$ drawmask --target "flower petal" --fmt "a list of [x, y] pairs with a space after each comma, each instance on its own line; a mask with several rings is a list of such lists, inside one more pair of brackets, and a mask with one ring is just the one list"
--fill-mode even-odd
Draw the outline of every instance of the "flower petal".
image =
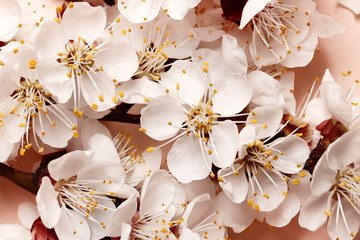
[[77, 175], [79, 171], [85, 167], [89, 162], [89, 159], [91, 155], [91, 152], [82, 151], [76, 150], [78, 151], [73, 151], [66, 154], [52, 161], [48, 164], [48, 169], [51, 176], [54, 180], [66, 179], [65, 180]]
[[6, 42], [10, 40], [11, 40], [18, 30], [18, 25], [21, 23], [22, 17], [21, 9], [18, 2], [16, 1], [1, 0], [0, 3], [0, 24], [1, 22], [0, 29], [0, 41]]
[[[180, 127], [187, 118], [186, 114], [183, 110], [181, 104], [175, 99], [169, 96], [165, 95], [151, 100], [147, 107], [143, 108], [141, 112], [141, 117], [140, 119], [141, 127], [145, 129], [147, 135], [154, 139], [159, 140], [164, 140], [173, 137], [179, 131], [178, 127]], [[171, 124], [170, 126], [169, 121]]]
[[153, 20], [158, 14], [159, 11], [163, 1], [161, 0], [144, 1], [142, 0], [124, 0], [122, 1], [118, 1], [118, 8], [121, 14], [125, 16], [130, 22], [137, 23], [145, 22]]
[[224, 181], [220, 181], [219, 184], [228, 198], [233, 202], [238, 204], [243, 202], [245, 199], [247, 195], [248, 189], [248, 184], [244, 169], [243, 167], [239, 169], [239, 164], [235, 164], [233, 168], [238, 169], [238, 173], [236, 176], [232, 168], [223, 169], [219, 170], [218, 175], [218, 177], [222, 177]]
[[43, 177], [42, 180], [40, 187], [37, 193], [36, 198], [37, 208], [43, 223], [49, 229], [54, 227], [60, 220], [61, 212], [59, 204], [57, 200], [58, 194], [57, 190], [56, 192], [50, 180], [48, 177]]
[[212, 160], [213, 164], [219, 168], [223, 168], [230, 167], [233, 163], [235, 161], [235, 157], [237, 152], [238, 142], [238, 130], [236, 124], [229, 120], [225, 120], [227, 121], [221, 122], [218, 125], [214, 125], [210, 134], [210, 140], [208, 144], [209, 149], [213, 152], [210, 156], [211, 160]]
[[245, 6], [244, 7], [242, 14], [241, 20], [239, 28], [242, 29], [246, 26], [253, 17], [259, 12], [263, 10], [263, 8], [272, 0], [251, 0], [247, 1]]
[[211, 166], [211, 163], [208, 158], [207, 160], [205, 155], [204, 150], [201, 149], [200, 144], [203, 144], [203, 140], [199, 139], [192, 134], [188, 136], [183, 136], [176, 140], [168, 154], [167, 161], [168, 159], [168, 167], [170, 171], [179, 182], [184, 183], [188, 183], [194, 180], [201, 180], [209, 175]]
[[97, 7], [92, 7], [89, 3], [85, 2], [76, 2], [72, 8], [67, 8], [63, 15], [61, 24], [66, 37], [69, 39], [76, 40], [80, 37], [90, 44], [99, 37], [103, 33], [106, 23], [106, 14], [103, 8], [99, 6]]

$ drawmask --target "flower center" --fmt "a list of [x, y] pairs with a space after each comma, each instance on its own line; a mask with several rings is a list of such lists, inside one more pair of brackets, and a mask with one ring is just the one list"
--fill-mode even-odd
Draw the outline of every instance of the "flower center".
[[[59, 59], [58, 57], [58, 62], [63, 63], [69, 67], [68, 78], [75, 74], [79, 76], [83, 73], [90, 71], [95, 63], [93, 56], [97, 50], [94, 45], [90, 47], [84, 38], [79, 37], [77, 41], [73, 40], [69, 40], [65, 47], [66, 53], [58, 53]], [[100, 65], [98, 69], [94, 70], [96, 71], [102, 70]]]
[[358, 207], [360, 203], [360, 177], [357, 168], [349, 167], [341, 171], [340, 170], [336, 178], [337, 180], [336, 189], [338, 193], [350, 202], [350, 203], [359, 213]]
[[112, 182], [108, 180], [77, 180], [76, 175], [67, 180], [62, 179], [56, 182], [54, 185], [55, 190], [59, 192], [58, 199], [60, 206], [66, 206], [71, 209], [79, 213], [88, 219], [92, 221], [101, 225], [105, 229], [106, 227], [104, 223], [97, 220], [96, 211], [99, 210], [104, 211], [112, 210], [116, 209], [105, 202], [115, 201], [115, 199], [111, 200], [108, 196], [114, 197], [118, 197], [112, 192], [103, 192], [96, 189], [89, 185], [96, 184], [112, 184]]
[[200, 104], [195, 107], [191, 108], [188, 112], [188, 119], [186, 122], [187, 127], [187, 131], [193, 132], [192, 133], [198, 138], [202, 137], [203, 138], [207, 138], [207, 134], [211, 131], [213, 125], [215, 124], [214, 121], [217, 121], [217, 114], [212, 112], [212, 104], [210, 100], [206, 103], [202, 102], [201, 100]]

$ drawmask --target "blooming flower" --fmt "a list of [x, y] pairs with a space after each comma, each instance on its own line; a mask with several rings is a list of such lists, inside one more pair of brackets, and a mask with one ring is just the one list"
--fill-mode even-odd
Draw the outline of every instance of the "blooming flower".
[[[197, 63], [179, 60], [175, 62], [170, 70], [162, 75], [162, 82], [168, 90], [168, 94], [154, 99], [142, 110], [141, 123], [141, 130], [156, 140], [163, 140], [171, 138], [170, 142], [176, 140], [168, 155], [168, 166], [170, 171], [179, 181], [184, 183], [205, 178], [211, 171], [212, 162], [219, 167], [225, 167], [231, 165], [236, 154], [237, 130], [236, 124], [230, 120], [224, 121], [218, 121], [222, 118], [235, 115], [245, 107], [250, 99], [250, 95], [247, 81], [242, 75], [228, 74], [221, 83], [215, 79], [213, 83], [207, 81], [204, 71], [212, 64], [206, 61], [202, 71]], [[179, 135], [175, 136], [179, 130], [184, 130]], [[237, 104], [230, 104], [237, 99]], [[154, 148], [148, 148], [151, 152]]]
[[184, 193], [180, 186], [173, 177], [164, 170], [160, 170], [153, 173], [150, 177], [145, 180], [141, 193], [139, 210], [137, 213], [137, 199], [131, 196], [122, 206], [117, 209], [109, 225], [109, 236], [120, 236], [124, 239], [176, 239], [170, 228], [183, 220], [172, 221], [172, 218], [182, 212], [182, 208], [180, 204], [184, 204]]
[[[282, 137], [272, 140], [279, 131], [278, 129], [282, 118], [282, 112], [279, 107], [272, 105], [266, 105], [268, 106], [255, 108], [248, 117], [246, 125], [240, 132], [240, 138], [239, 157], [232, 166], [219, 170], [218, 175], [219, 183], [223, 190], [230, 200], [236, 203], [241, 203], [246, 199], [249, 206], [253, 208], [257, 211], [269, 212], [277, 208], [287, 195], [288, 187], [287, 182], [291, 179], [288, 174], [295, 174], [300, 172], [309, 155], [309, 148], [304, 140], [294, 135], [290, 135], [286, 137]], [[299, 179], [293, 179], [292, 184], [299, 184]], [[301, 176], [307, 174], [302, 172]]]
[[360, 157], [357, 150], [360, 143], [359, 133], [358, 130], [352, 130], [346, 133], [331, 144], [318, 163], [315, 168], [311, 185], [311, 191], [312, 195], [305, 202], [300, 212], [299, 221], [300, 226], [304, 227], [310, 230], [314, 231], [324, 224], [329, 216], [328, 227], [328, 233], [332, 239], [353, 239], [357, 232], [360, 226], [359, 209], [359, 183], [360, 179], [359, 162]]
[[136, 49], [139, 60], [139, 65], [137, 70], [133, 75], [132, 80], [120, 84], [118, 89], [123, 93], [122, 100], [131, 103], [146, 103], [145, 98], [152, 98], [164, 94], [165, 91], [159, 82], [161, 82], [161, 76], [167, 68], [171, 67], [172, 63], [169, 59], [181, 59], [188, 58], [190, 54], [199, 44], [199, 40], [196, 35], [189, 22], [185, 20], [175, 20], [165, 17], [148, 23], [136, 24], [130, 22], [120, 15], [117, 19], [118, 23], [113, 26], [113, 35], [118, 39], [131, 45]]
[[70, 3], [63, 16], [51, 21], [45, 22], [41, 27], [35, 41], [35, 49], [40, 60], [38, 66], [39, 78], [50, 91], [58, 93], [58, 101], [63, 103], [68, 101], [73, 95], [74, 114], [81, 117], [83, 113], [80, 108], [84, 106], [83, 101], [95, 111], [104, 111], [114, 106], [117, 102], [114, 81], [124, 81], [129, 79], [138, 67], [138, 60], [135, 51], [126, 44], [111, 40], [100, 41], [99, 37], [103, 34], [106, 23], [106, 15], [104, 10], [100, 7], [91, 7], [87, 2], [82, 3]]
[[253, 30], [252, 39], [250, 46], [250, 52], [254, 63], [258, 66], [265, 66], [280, 63], [284, 66], [290, 67], [306, 66], [312, 58], [318, 42], [318, 37], [327, 38], [335, 34], [343, 32], [343, 28], [328, 16], [318, 13], [315, 9], [315, 3], [310, 0], [303, 1], [285, 0], [283, 1], [269, 0], [264, 1], [248, 0], [243, 9], [239, 28], [242, 29], [247, 25], [251, 26]]
[[[23, 156], [26, 150], [30, 149], [34, 145], [39, 152], [44, 152], [44, 147], [39, 143], [39, 139], [44, 143], [53, 147], [60, 148], [65, 147], [69, 139], [73, 136], [78, 137], [78, 135], [75, 118], [71, 112], [55, 102], [53, 97], [38, 78], [36, 55], [33, 49], [30, 45], [15, 42], [9, 44], [3, 48], [2, 52], [0, 73], [1, 77], [0, 81], [4, 87], [0, 99], [0, 131], [2, 139], [13, 144], [20, 142], [20, 155]], [[1, 147], [6, 147], [7, 144]]]
[[46, 176], [42, 178], [41, 184], [36, 197], [37, 207], [42, 221], [47, 228], [54, 228], [56, 233], [60, 240], [73, 238], [82, 239], [99, 239], [105, 236], [106, 227], [112, 215], [116, 208], [111, 197], [118, 197], [117, 192], [123, 185], [125, 178], [125, 174], [120, 164], [118, 164], [108, 161], [92, 161], [90, 152], [74, 151], [48, 163], [48, 167], [51, 179]]

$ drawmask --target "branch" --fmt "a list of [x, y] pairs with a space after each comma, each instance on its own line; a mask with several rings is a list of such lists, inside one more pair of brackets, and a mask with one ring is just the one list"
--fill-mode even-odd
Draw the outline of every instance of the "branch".
[[109, 121], [122, 122], [127, 123], [140, 124], [140, 115], [134, 114], [129, 114], [127, 113], [133, 105], [134, 104], [130, 104], [122, 103], [121, 104], [111, 111], [111, 113], [105, 116], [101, 119], [99, 120], [105, 121]]
[[36, 195], [37, 192], [37, 188], [35, 183], [34, 182], [33, 177], [33, 173], [28, 173], [17, 170], [3, 163], [0, 163], [0, 176], [2, 176], [10, 180], [17, 185], [30, 192]]

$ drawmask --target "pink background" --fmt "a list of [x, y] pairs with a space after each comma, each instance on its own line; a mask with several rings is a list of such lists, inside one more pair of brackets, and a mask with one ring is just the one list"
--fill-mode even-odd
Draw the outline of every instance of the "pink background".
[[[360, 78], [360, 56], [359, 52], [360, 46], [360, 17], [357, 17], [349, 10], [336, 3], [336, 0], [315, 0], [319, 12], [330, 16], [347, 29], [343, 34], [326, 39], [319, 39], [319, 48], [320, 52], [315, 53], [313, 61], [305, 68], [299, 68], [295, 69], [296, 75], [296, 81], [295, 92], [299, 100], [309, 90], [312, 83], [316, 77], [321, 78], [326, 68], [329, 68], [336, 81], [341, 82], [344, 80], [353, 81]], [[265, 223], [253, 223], [248, 231], [238, 234], [231, 233], [231, 239], [264, 239], [268, 240], [279, 239], [289, 239], [296, 240], [315, 239], [322, 240], [329, 239], [325, 225], [316, 232], [311, 232], [298, 226], [297, 219], [295, 217], [288, 226], [280, 229], [274, 229], [270, 231], [269, 225]], [[35, 202], [35, 196], [27, 192], [14, 184], [10, 181], [0, 177], [0, 224], [11, 223], [19, 223], [17, 216], [17, 209], [19, 204], [28, 201]], [[156, 142], [151, 140], [138, 131], [138, 126], [126, 124], [120, 124], [116, 123], [112, 124], [106, 123], [107, 127], [111, 125], [111, 131], [115, 134], [121, 130], [132, 133], [133, 139], [136, 144], [141, 146], [158, 145]], [[32, 159], [38, 158], [35, 153], [28, 152], [25, 157], [19, 158], [18, 162], [13, 162], [14, 167], [21, 170], [30, 171], [32, 166]], [[345, 77], [341, 74], [349, 70], [353, 71], [351, 76]], [[49, 5], [49, 0], [45, 2]]]

